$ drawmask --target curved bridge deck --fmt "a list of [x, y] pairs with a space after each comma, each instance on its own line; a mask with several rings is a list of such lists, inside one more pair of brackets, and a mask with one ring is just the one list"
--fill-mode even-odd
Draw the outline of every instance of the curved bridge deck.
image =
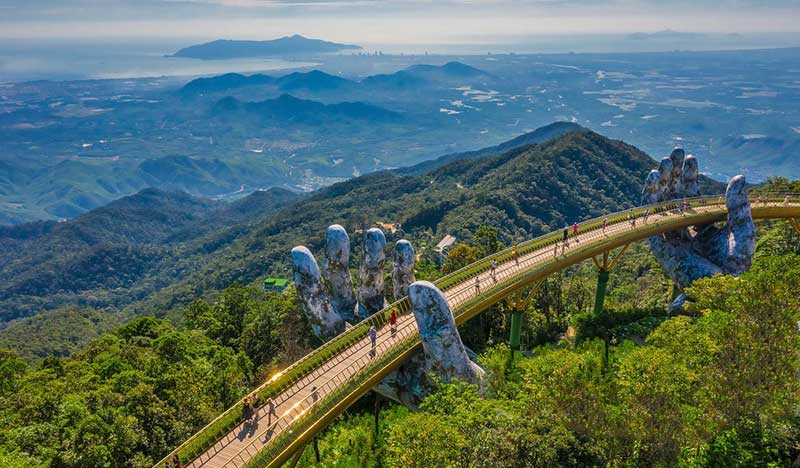
[[[249, 423], [239, 424], [202, 452], [187, 466], [194, 468], [228, 468], [248, 466], [278, 467], [287, 460], [332, 420], [421, 347], [415, 320], [408, 299], [404, 298], [327, 343], [259, 388], [259, 395], [273, 395], [277, 415], [269, 417], [266, 407], [259, 408], [258, 416]], [[689, 198], [689, 209], [681, 214], [677, 201], [636, 208], [604, 217], [609, 222], [604, 232], [601, 227], [602, 218], [581, 223], [578, 237], [570, 236], [568, 244], [562, 252], [560, 231], [517, 245], [518, 258], [514, 259], [510, 250], [494, 254], [435, 282], [448, 299], [458, 325], [521, 288], [540, 280], [552, 273], [623, 245], [678, 228], [725, 220], [727, 213], [724, 196]], [[751, 197], [753, 218], [791, 218], [800, 218], [800, 194], [771, 194], [761, 199]], [[373, 356], [366, 330], [373, 325], [378, 331], [377, 348]], [[185, 455], [187, 448], [215, 424], [217, 420], [173, 452]], [[396, 334], [389, 331], [388, 314], [393, 309], [399, 313]], [[495, 281], [491, 278], [490, 267], [492, 260], [498, 261]], [[646, 208], [652, 212], [646, 224], [642, 216]], [[475, 287], [475, 276], [480, 277], [480, 292]], [[628, 219], [629, 215], [637, 216], [635, 227]], [[234, 407], [221, 417], [241, 410]]]

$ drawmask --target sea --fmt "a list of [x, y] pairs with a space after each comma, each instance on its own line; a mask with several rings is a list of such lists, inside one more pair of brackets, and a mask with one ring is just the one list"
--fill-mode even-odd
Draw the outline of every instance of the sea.
[[145, 41], [110, 42], [82, 41], [44, 41], [24, 40], [0, 41], [0, 82], [14, 82], [44, 80], [58, 81], [96, 79], [123, 79], [152, 77], [213, 75], [231, 72], [254, 72], [300, 68], [318, 65], [314, 61], [279, 58], [266, 58], [219, 60], [200, 60], [188, 58], [171, 57], [178, 49], [198, 42]]
[[[253, 72], [283, 70], [316, 66], [321, 58], [274, 58], [215, 60], [204, 60], [170, 57], [180, 48], [214, 39], [213, 38], [169, 39], [142, 39], [123, 41], [33, 40], [5, 40], [0, 37], [0, 82], [47, 80], [121, 79], [152, 77], [212, 75], [231, 72]], [[365, 48], [361, 51], [346, 54], [439, 55], [452, 55], [506, 53], [576, 53], [651, 52], [681, 50], [728, 50], [800, 47], [800, 33], [722, 34], [697, 34], [668, 32], [654, 34], [634, 35], [612, 34], [575, 34], [535, 35], [511, 37], [480, 37], [461, 43], [437, 44], [383, 44], [359, 43]]]

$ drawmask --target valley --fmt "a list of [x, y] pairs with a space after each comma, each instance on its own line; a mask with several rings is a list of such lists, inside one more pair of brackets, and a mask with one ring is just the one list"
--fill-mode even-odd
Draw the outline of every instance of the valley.
[[13, 224], [32, 220], [69, 218], [150, 186], [208, 197], [234, 198], [262, 188], [279, 187], [299, 192], [310, 191], [357, 175], [412, 165], [444, 155], [494, 145], [555, 121], [568, 121], [629, 142], [653, 155], [672, 145], [684, 145], [702, 159], [708, 175], [721, 181], [738, 172], [757, 182], [772, 176], [798, 177], [800, 142], [798, 106], [800, 74], [787, 64], [797, 60], [796, 48], [746, 51], [615, 54], [499, 54], [473, 56], [328, 55], [315, 67], [250, 75], [231, 74], [197, 80], [176, 77], [88, 81], [5, 83], [0, 88], [0, 168], [0, 223]]

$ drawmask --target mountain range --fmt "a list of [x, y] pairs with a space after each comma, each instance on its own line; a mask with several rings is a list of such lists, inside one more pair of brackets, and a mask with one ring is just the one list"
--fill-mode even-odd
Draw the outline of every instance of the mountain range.
[[266, 86], [287, 92], [302, 89], [313, 91], [337, 90], [366, 91], [380, 89], [410, 89], [434, 85], [453, 84], [463, 85], [479, 79], [488, 80], [493, 79], [492, 75], [477, 68], [458, 62], [449, 62], [441, 66], [431, 65], [415, 65], [391, 74], [372, 75], [359, 80], [353, 80], [329, 74], [319, 70], [314, 70], [307, 72], [296, 72], [277, 77], [263, 74], [243, 75], [235, 72], [213, 77], [198, 78], [189, 82], [178, 91], [181, 96], [188, 97], [219, 93], [247, 87]]
[[275, 120], [283, 122], [301, 123], [313, 125], [320, 125], [327, 122], [339, 122], [343, 120], [362, 120], [374, 123], [397, 121], [401, 118], [401, 114], [376, 106], [360, 102], [346, 102], [334, 104], [325, 104], [315, 101], [296, 98], [286, 93], [277, 98], [256, 102], [242, 102], [233, 97], [227, 97], [220, 100], [213, 106], [212, 113], [216, 118], [222, 116], [230, 118], [240, 119], [242, 113], [254, 115], [261, 120]]
[[333, 53], [348, 50], [360, 50], [360, 46], [307, 38], [300, 35], [293, 35], [272, 40], [258, 41], [236, 40], [217, 40], [180, 49], [172, 56], [209, 60], [279, 56], [291, 56]]
[[[412, 239], [424, 232], [433, 233], [433, 244], [447, 233], [466, 240], [480, 224], [499, 226], [504, 242], [517, 241], [557, 229], [568, 223], [637, 204], [642, 180], [655, 162], [636, 148], [589, 131], [576, 131], [535, 143], [533, 136], [503, 146], [505, 152], [489, 156], [445, 158], [414, 175], [391, 172], [376, 173], [339, 183], [302, 197], [278, 188], [256, 193], [230, 205], [152, 189], [124, 198], [63, 223], [25, 224], [0, 230], [0, 308], [3, 321], [69, 305], [123, 312], [126, 316], [142, 314], [171, 315], [198, 296], [212, 294], [234, 283], [252, 283], [266, 275], [289, 276], [288, 251], [301, 242], [316, 251], [322, 246], [326, 225], [339, 222], [353, 234], [354, 246], [360, 242], [356, 229], [377, 222], [399, 223]], [[571, 126], [560, 125], [537, 132], [543, 139], [570, 130]], [[713, 191], [722, 190], [716, 182]]]

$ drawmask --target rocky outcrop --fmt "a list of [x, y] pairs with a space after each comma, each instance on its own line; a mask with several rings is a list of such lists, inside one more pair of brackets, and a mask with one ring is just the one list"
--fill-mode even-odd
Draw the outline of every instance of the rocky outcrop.
[[[650, 238], [649, 243], [654, 256], [671, 279], [683, 290], [697, 279], [718, 274], [739, 275], [749, 269], [755, 249], [755, 230], [744, 176], [739, 175], [729, 181], [725, 197], [728, 212], [727, 223], [721, 227], [710, 225], [695, 226], [691, 229], [681, 229]], [[684, 156], [683, 149], [675, 149], [669, 157], [662, 159], [658, 170], [654, 170], [646, 177], [642, 198], [644, 204], [674, 200], [682, 204], [684, 199], [699, 195], [698, 175], [699, 171], [697, 161], [693, 156]], [[682, 292], [669, 307], [672, 312], [679, 312], [689, 298]]]

